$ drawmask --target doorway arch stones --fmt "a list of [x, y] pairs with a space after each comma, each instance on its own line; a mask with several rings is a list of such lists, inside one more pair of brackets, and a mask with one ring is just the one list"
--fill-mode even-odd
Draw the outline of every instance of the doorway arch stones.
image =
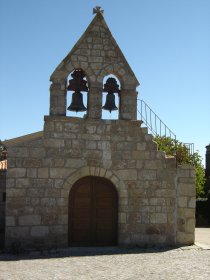
[[[118, 178], [112, 171], [101, 167], [87, 166], [89, 167], [83, 167], [79, 169], [73, 173], [68, 177], [64, 183], [62, 191], [62, 197], [66, 199], [66, 203], [68, 203], [69, 194], [73, 185], [80, 179], [87, 176], [96, 176], [106, 178], [111, 181], [114, 185], [117, 191], [118, 197], [118, 228], [120, 223], [125, 223], [126, 217], [125, 218], [126, 215], [122, 208], [122, 200], [123, 200], [125, 204], [125, 201], [128, 200], [128, 194], [127, 190], [123, 181]], [[66, 216], [66, 223], [68, 223], [68, 220]], [[120, 230], [117, 232], [120, 233]]]

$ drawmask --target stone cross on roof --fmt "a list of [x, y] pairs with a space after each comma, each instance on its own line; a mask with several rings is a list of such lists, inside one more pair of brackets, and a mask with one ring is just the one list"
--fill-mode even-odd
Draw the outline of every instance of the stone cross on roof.
[[100, 6], [95, 6], [97, 7], [93, 8], [93, 14], [98, 14], [99, 13], [103, 15], [104, 11], [103, 9], [102, 11]]

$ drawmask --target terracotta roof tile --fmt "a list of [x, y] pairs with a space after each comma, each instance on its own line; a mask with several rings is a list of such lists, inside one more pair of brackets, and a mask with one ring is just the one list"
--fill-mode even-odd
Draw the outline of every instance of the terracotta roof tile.
[[7, 160], [2, 160], [4, 161], [0, 161], [0, 170], [7, 170]]

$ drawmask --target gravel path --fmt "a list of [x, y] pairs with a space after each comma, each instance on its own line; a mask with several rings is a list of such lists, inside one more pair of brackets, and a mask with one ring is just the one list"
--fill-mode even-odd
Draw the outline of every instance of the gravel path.
[[176, 280], [193, 279], [210, 279], [210, 250], [204, 250], [196, 246], [172, 249], [163, 249], [159, 250], [155, 249], [130, 249], [108, 248], [72, 248], [64, 250], [39, 253], [40, 252], [34, 252], [28, 255], [17, 256], [4, 254], [0, 254], [0, 280], [33, 280], [37, 279], [41, 280], [56, 279], [63, 280], [70, 279], [87, 280], [92, 279], [96, 280], [109, 279], [121, 279], [125, 280], [138, 279], [148, 279], [168, 280], [172, 279]]

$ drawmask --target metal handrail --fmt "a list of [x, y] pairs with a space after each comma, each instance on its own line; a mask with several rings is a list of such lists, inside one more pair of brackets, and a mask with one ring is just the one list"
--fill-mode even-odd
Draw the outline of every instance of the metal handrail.
[[169, 128], [157, 115], [143, 100], [138, 99], [136, 100], [140, 101], [140, 112], [137, 106], [137, 110], [141, 117], [141, 119], [149, 129], [152, 133], [152, 134], [156, 136], [160, 136], [171, 137], [171, 138], [176, 140], [176, 136], [174, 132], [172, 132]]
[[[142, 120], [147, 127], [154, 136], [167, 137], [169, 137], [175, 140], [175, 145], [176, 143], [176, 135], [157, 115], [147, 104], [144, 100], [138, 99], [136, 100], [140, 102], [140, 106], [137, 106], [137, 110], [140, 115], [141, 120]], [[193, 155], [194, 153], [194, 143], [182, 143], [188, 148], [189, 154], [189, 155]]]

